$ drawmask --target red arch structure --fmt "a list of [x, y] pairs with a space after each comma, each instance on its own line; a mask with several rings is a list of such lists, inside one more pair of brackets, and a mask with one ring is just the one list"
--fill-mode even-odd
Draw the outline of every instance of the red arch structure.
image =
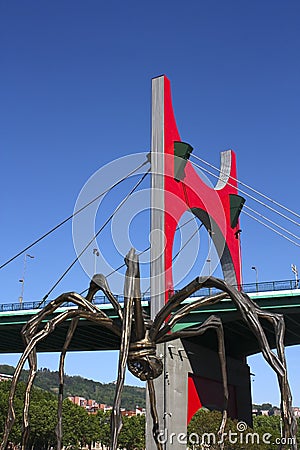
[[[172, 259], [172, 253], [175, 231], [181, 216], [187, 211], [193, 212], [204, 225], [210, 234], [219, 256], [225, 281], [240, 287], [242, 281], [241, 268], [241, 255], [239, 235], [240, 231], [238, 217], [244, 202], [243, 198], [238, 195], [237, 184], [236, 158], [234, 152], [230, 150], [221, 153], [221, 159], [220, 176], [215, 187], [210, 187], [199, 176], [188, 159], [190, 154], [193, 149], [188, 143], [182, 142], [177, 127], [172, 104], [170, 82], [166, 76], [153, 79], [152, 92], [152, 149], [151, 153], [152, 171], [152, 187], [154, 191], [152, 198], [152, 230], [156, 236], [151, 243], [155, 248], [152, 256], [153, 266], [151, 276], [154, 280], [151, 291], [156, 293], [158, 297], [164, 292], [164, 302], [173, 290]], [[161, 297], [160, 306], [163, 303]]]
[[[245, 199], [238, 195], [235, 153], [231, 150], [221, 153], [221, 163], [219, 179], [214, 187], [203, 181], [190, 162], [189, 157], [193, 149], [190, 145], [182, 141], [177, 127], [172, 104], [170, 82], [164, 75], [152, 80], [152, 131], [151, 154], [151, 275], [150, 279], [151, 293], [151, 317], [154, 318], [158, 312], [165, 304], [174, 288], [172, 259], [175, 231], [183, 214], [188, 210], [199, 218], [210, 234], [218, 253], [225, 281], [233, 285], [241, 286], [241, 263], [239, 215]], [[170, 433], [181, 433], [189, 420], [199, 407], [212, 404], [222, 406], [222, 380], [218, 371], [219, 364], [218, 353], [201, 346], [199, 342], [183, 342], [173, 340], [171, 348], [160, 347], [159, 351], [164, 359], [164, 376], [156, 379], [157, 405], [159, 419]], [[251, 402], [249, 369], [244, 360], [235, 361], [227, 359], [228, 377], [230, 388], [229, 415], [251, 421]], [[149, 450], [156, 448], [153, 440], [148, 432], [146, 445]], [[183, 447], [177, 443], [176, 450]], [[186, 410], [187, 418], [181, 413]], [[167, 444], [166, 449], [173, 447]]]

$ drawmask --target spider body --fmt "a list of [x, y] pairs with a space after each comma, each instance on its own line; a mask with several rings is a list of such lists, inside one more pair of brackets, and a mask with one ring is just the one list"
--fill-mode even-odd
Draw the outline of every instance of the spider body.
[[129, 370], [132, 374], [138, 378], [143, 381], [152, 380], [160, 376], [163, 370], [163, 363], [161, 358], [156, 355], [156, 345], [147, 338], [142, 339], [144, 340], [137, 341], [131, 344], [129, 349], [128, 360], [127, 365]]
[[[155, 390], [153, 380], [161, 375], [163, 370], [163, 361], [157, 354], [157, 344], [174, 340], [203, 334], [209, 329], [214, 329], [217, 334], [220, 363], [223, 382], [224, 402], [223, 418], [218, 433], [222, 438], [227, 418], [228, 389], [223, 326], [220, 318], [213, 315], [198, 325], [176, 332], [172, 331], [174, 325], [192, 311], [204, 305], [212, 305], [229, 296], [236, 306], [246, 324], [259, 342], [263, 356], [276, 373], [281, 394], [281, 406], [285, 438], [296, 437], [296, 422], [292, 409], [292, 399], [287, 376], [284, 348], [284, 318], [280, 315], [261, 310], [246, 294], [238, 291], [223, 280], [212, 277], [198, 277], [170, 298], [153, 320], [146, 319], [141, 303], [138, 256], [132, 248], [125, 259], [127, 267], [124, 288], [124, 304], [123, 309], [110, 290], [106, 278], [102, 275], [93, 276], [86, 299], [77, 293], [64, 293], [44, 307], [39, 313], [29, 320], [22, 330], [25, 348], [15, 371], [10, 392], [8, 413], [4, 435], [0, 450], [5, 450], [15, 418], [14, 403], [15, 390], [24, 364], [28, 360], [30, 368], [25, 395], [23, 418], [22, 450], [25, 450], [29, 433], [29, 411], [30, 395], [37, 368], [36, 347], [40, 341], [46, 338], [58, 326], [65, 321], [71, 319], [64, 346], [60, 358], [59, 371], [60, 381], [58, 403], [57, 450], [62, 450], [62, 410], [65, 357], [79, 320], [83, 318], [109, 329], [120, 338], [120, 347], [118, 373], [114, 403], [111, 418], [111, 450], [117, 450], [118, 438], [122, 425], [121, 410], [121, 398], [125, 377], [126, 364], [132, 374], [147, 383], [150, 405], [150, 411], [153, 421], [153, 437], [158, 450], [163, 450], [158, 438], [159, 428], [159, 419], [156, 407]], [[117, 317], [112, 320], [102, 310], [92, 303], [93, 298], [98, 290], [102, 290], [113, 306]], [[268, 320], [275, 329], [277, 353], [272, 351], [260, 322], [261, 318]], [[199, 297], [182, 306], [182, 302], [203, 287], [216, 288], [221, 292], [207, 297]], [[53, 313], [66, 302], [71, 302], [77, 307], [63, 311], [53, 318]], [[290, 449], [297, 450], [297, 444], [293, 441]], [[220, 450], [224, 447], [223, 439], [220, 439]]]

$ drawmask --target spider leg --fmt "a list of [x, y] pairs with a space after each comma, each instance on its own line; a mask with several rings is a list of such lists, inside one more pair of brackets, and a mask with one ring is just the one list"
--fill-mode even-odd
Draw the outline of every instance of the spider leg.
[[82, 307], [86, 310], [97, 314], [104, 318], [107, 318], [107, 315], [96, 306], [80, 295], [74, 292], [70, 292], [61, 295], [57, 298], [48, 303], [41, 311], [30, 319], [23, 328], [22, 333], [23, 334], [33, 335], [42, 321], [47, 319], [47, 317], [53, 313], [66, 302], [71, 302], [79, 307]]
[[[239, 311], [243, 319], [252, 331], [258, 341], [260, 348], [265, 359], [276, 373], [278, 379], [281, 394], [282, 412], [283, 421], [285, 425], [285, 431], [286, 435], [295, 438], [296, 434], [296, 421], [291, 406], [291, 395], [287, 375], [286, 363], [284, 353], [284, 335], [285, 327], [283, 317], [260, 309], [255, 302], [251, 300], [249, 296], [237, 290], [222, 280], [212, 277], [202, 282], [203, 277], [198, 277], [198, 283], [208, 287], [215, 287], [227, 292]], [[275, 330], [278, 356], [272, 351], [266, 335], [260, 322], [260, 318], [267, 319], [273, 323]], [[297, 442], [292, 442], [291, 446], [292, 450], [297, 450]]]
[[220, 318], [216, 316], [212, 315], [206, 320], [198, 326], [172, 333], [166, 335], [160, 339], [159, 343], [171, 341], [178, 338], [182, 339], [190, 337], [204, 334], [207, 330], [211, 329], [215, 329], [217, 334], [218, 344], [218, 352], [220, 363], [223, 386], [224, 400], [222, 419], [218, 432], [218, 442], [220, 445], [220, 449], [222, 450], [224, 447], [223, 437], [227, 419], [227, 412], [229, 395], [227, 375], [226, 358], [224, 338], [224, 332], [222, 322]]
[[[285, 437], [296, 436], [297, 430], [297, 422], [293, 413], [292, 406], [292, 397], [287, 375], [287, 369], [284, 346], [285, 324], [283, 315], [275, 314], [266, 311], [262, 311], [258, 307], [257, 312], [258, 316], [267, 320], [272, 323], [275, 332], [277, 355], [284, 369], [283, 375], [277, 373], [277, 376], [281, 393], [281, 404], [282, 418], [284, 426]], [[292, 445], [292, 450], [297, 448]]]
[[172, 328], [177, 322], [188, 314], [195, 309], [203, 306], [212, 305], [218, 302], [224, 298], [228, 297], [228, 294], [223, 292], [224, 293], [220, 293], [207, 297], [202, 297], [189, 303], [190, 304], [185, 305], [177, 311], [171, 316], [167, 319], [164, 325], [160, 330], [157, 335], [157, 342], [160, 342], [160, 338], [169, 332]]
[[149, 334], [151, 340], [155, 341], [160, 329], [162, 325], [168, 317], [174, 310], [182, 302], [189, 297], [195, 292], [201, 288], [206, 280], [203, 276], [203, 282], [202, 278], [198, 277], [186, 286], [172, 296], [169, 300], [161, 309], [157, 314], [155, 318]]
[[59, 370], [59, 388], [58, 403], [57, 418], [58, 420], [56, 429], [57, 445], [57, 450], [61, 450], [62, 446], [62, 411], [63, 399], [64, 377], [64, 366], [65, 358], [67, 351], [76, 329], [78, 324], [79, 318], [73, 318], [68, 330], [64, 345], [62, 351], [60, 355]]
[[127, 302], [124, 302], [124, 317], [122, 329], [121, 343], [119, 355], [118, 370], [118, 374], [115, 394], [114, 401], [111, 418], [111, 450], [116, 450], [118, 437], [122, 427], [122, 421], [120, 409], [121, 405], [121, 396], [123, 389], [125, 378], [125, 374], [127, 361], [129, 350], [130, 339], [131, 331], [131, 320], [133, 312], [133, 299], [129, 298]]
[[[37, 358], [36, 349], [33, 349], [31, 353], [30, 353], [28, 357], [29, 367], [29, 373], [27, 381], [24, 399], [23, 420], [22, 444], [22, 449], [25, 449], [29, 436], [29, 407], [30, 401], [31, 391], [36, 374], [37, 370]], [[24, 336], [25, 345], [29, 343], [29, 337]]]
[[118, 370], [118, 374], [115, 394], [113, 407], [111, 417], [111, 443], [110, 450], [116, 450], [118, 437], [122, 427], [122, 421], [120, 408], [121, 406], [121, 396], [123, 389], [125, 378], [125, 374], [127, 361], [129, 350], [130, 339], [131, 329], [131, 319], [133, 312], [133, 299], [128, 299], [128, 302], [124, 303], [124, 317], [122, 329], [121, 343], [119, 355]]
[[156, 401], [155, 390], [153, 380], [147, 380], [147, 387], [149, 396], [150, 404], [150, 409], [153, 425], [152, 432], [154, 440], [156, 444], [158, 450], [163, 450], [162, 444], [161, 443], [158, 439], [159, 425], [158, 415], [156, 405]]
[[123, 320], [121, 343], [120, 351], [119, 355], [118, 374], [115, 396], [113, 409], [111, 419], [111, 448], [113, 449], [117, 447], [117, 441], [122, 425], [122, 421], [120, 409], [121, 403], [121, 396], [123, 389], [125, 377], [125, 372], [129, 348], [129, 341], [131, 333], [131, 319], [133, 312], [133, 298], [127, 299], [125, 297], [124, 306], [124, 318], [122, 309], [119, 303], [111, 291], [106, 277], [102, 274], [97, 274], [92, 279], [88, 296], [94, 290], [102, 290], [112, 305], [118, 316], [121, 321]]
[[124, 292], [124, 306], [122, 330], [121, 342], [119, 356], [117, 381], [113, 407], [111, 417], [111, 441], [110, 450], [117, 450], [117, 445], [118, 437], [122, 427], [122, 418], [120, 409], [121, 405], [121, 396], [123, 389], [125, 378], [125, 374], [130, 344], [132, 321], [132, 317], [134, 309], [134, 299], [139, 297], [140, 288], [139, 279], [138, 257], [135, 253], [135, 249], [131, 249], [125, 259], [127, 269], [125, 277]]
[[[62, 444], [62, 411], [63, 401], [64, 379], [64, 366], [66, 354], [79, 322], [79, 318], [73, 318], [67, 332], [67, 334], [64, 345], [62, 351], [60, 355], [59, 370], [59, 386], [58, 403], [57, 418], [58, 420], [56, 429], [57, 445], [57, 450], [61, 450]], [[90, 283], [89, 290], [86, 299], [88, 302], [92, 302], [94, 297], [97, 292], [101, 287], [98, 281], [99, 278], [101, 278], [101, 275], [95, 275], [92, 279]]]
[[[61, 450], [62, 434], [62, 410], [63, 396], [64, 374], [64, 365], [66, 353], [74, 334], [77, 327], [78, 321], [78, 317], [71, 322], [64, 346], [60, 356], [59, 373], [59, 378], [60, 382], [59, 387], [58, 410], [58, 421], [56, 430], [57, 438], [57, 450]], [[90, 285], [88, 293], [85, 299], [89, 302], [92, 302], [94, 296], [98, 290], [102, 290], [107, 297], [110, 301], [115, 310], [118, 314], [119, 317], [122, 321], [122, 311], [119, 302], [115, 298], [109, 288], [108, 283], [104, 275], [100, 274], [96, 274], [92, 279]]]
[[47, 322], [45, 326], [34, 334], [30, 336], [30, 339], [16, 367], [12, 382], [9, 398], [8, 413], [3, 437], [0, 450], [5, 450], [10, 432], [15, 420], [14, 400], [17, 384], [22, 370], [26, 361], [32, 353], [36, 349], [36, 345], [54, 331], [55, 327], [69, 318], [84, 318], [100, 324], [112, 330], [116, 335], [120, 336], [120, 330], [111, 319], [104, 317], [95, 315], [92, 311], [85, 311], [78, 309], [72, 309], [61, 313], [56, 317]]
[[[37, 335], [33, 336], [23, 353], [16, 367], [14, 375], [12, 381], [9, 397], [8, 413], [2, 442], [0, 448], [1, 450], [5, 449], [7, 444], [8, 438], [15, 420], [14, 400], [17, 384], [19, 380], [22, 370], [26, 361], [32, 353], [35, 348], [36, 343]], [[32, 383], [29, 383], [26, 390], [27, 392], [27, 402], [25, 402], [23, 413], [23, 417], [26, 417], [28, 420], [29, 398], [30, 390], [32, 386]], [[24, 431], [27, 436], [28, 426], [27, 424], [27, 430], [26, 427]], [[22, 442], [22, 450], [24, 449], [24, 442]], [[41, 331], [37, 334], [41, 336]]]
[[[292, 408], [292, 398], [287, 375], [287, 370], [284, 347], [284, 343], [285, 325], [283, 316], [278, 314], [274, 314], [270, 312], [261, 310], [246, 294], [236, 291], [231, 297], [235, 302], [245, 321], [256, 337], [260, 346], [260, 348], [264, 358], [277, 375], [281, 396], [281, 410], [284, 427], [285, 436], [292, 438], [296, 436], [297, 428], [297, 423]], [[265, 319], [272, 323], [274, 327], [276, 338], [276, 342], [277, 354], [273, 353], [264, 330], [259, 319]], [[297, 450], [297, 443], [293, 441], [291, 445], [292, 450]]]
[[[26, 346], [42, 321], [43, 320], [63, 303], [67, 301], [71, 301], [79, 305], [86, 306], [86, 301], [91, 301], [88, 297], [85, 299], [79, 295], [74, 293], [67, 294], [63, 294], [51, 302], [39, 313], [27, 322], [22, 331], [23, 338]], [[26, 444], [29, 436], [29, 405], [32, 386], [36, 375], [37, 367], [37, 362], [36, 351], [35, 349], [28, 355], [29, 369], [29, 374], [26, 387], [25, 394], [23, 416], [22, 448], [26, 448]], [[102, 311], [102, 315], [106, 316]], [[91, 287], [89, 292], [91, 292]]]
[[121, 308], [120, 304], [112, 293], [112, 291], [110, 290], [108, 282], [106, 278], [103, 274], [95, 274], [93, 278], [91, 284], [92, 286], [92, 282], [94, 282], [98, 288], [98, 291], [100, 289], [105, 295], [108, 299], [117, 313], [121, 321], [123, 318], [122, 308]]

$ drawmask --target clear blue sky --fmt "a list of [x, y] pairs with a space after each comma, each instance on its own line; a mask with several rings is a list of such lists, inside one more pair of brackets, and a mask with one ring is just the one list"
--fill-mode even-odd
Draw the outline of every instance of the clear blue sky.
[[[71, 213], [82, 186], [97, 169], [113, 160], [128, 154], [146, 151], [150, 149], [150, 78], [165, 73], [172, 82], [174, 108], [181, 137], [193, 145], [196, 154], [218, 166], [220, 151], [231, 148], [237, 152], [239, 178], [298, 212], [300, 152], [299, 114], [300, 110], [300, 4], [296, 1], [185, 1], [111, 1], [11, 1], [0, 0], [0, 136], [1, 158], [1, 263]], [[255, 274], [250, 266], [257, 266], [260, 281], [292, 279], [291, 263], [299, 265], [299, 248], [243, 216], [242, 221], [243, 270], [245, 282], [255, 282]], [[30, 251], [36, 258], [28, 261], [24, 295], [24, 301], [41, 299], [75, 256], [72, 241], [71, 223]], [[66, 371], [105, 381], [116, 379], [115, 356], [99, 356], [99, 368], [95, 369], [94, 355], [71, 355], [68, 361]], [[254, 400], [258, 402], [269, 401], [279, 404], [275, 377], [272, 383], [266, 365], [256, 357], [250, 359], [252, 370], [256, 375], [254, 385]], [[0, 303], [18, 301], [23, 267], [22, 256], [0, 272], [1, 290]], [[71, 290], [81, 291], [87, 287], [88, 278], [79, 266], [66, 277], [52, 295]], [[288, 354], [295, 403], [300, 404], [300, 390], [297, 380], [299, 349], [289, 349]], [[41, 365], [55, 369], [52, 356], [41, 360]], [[123, 262], [119, 254], [111, 262], [114, 267]], [[281, 222], [296, 234], [300, 229]], [[1, 362], [10, 362], [9, 357], [3, 356]]]

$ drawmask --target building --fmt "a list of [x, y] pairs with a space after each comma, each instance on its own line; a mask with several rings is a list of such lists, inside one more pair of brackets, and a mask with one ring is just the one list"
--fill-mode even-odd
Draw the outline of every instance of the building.
[[87, 405], [87, 400], [85, 398], [77, 396], [69, 396], [68, 398], [72, 403], [77, 405], [79, 406], [86, 407]]
[[7, 381], [11, 381], [13, 377], [12, 375], [4, 374], [0, 374], [0, 382]]

